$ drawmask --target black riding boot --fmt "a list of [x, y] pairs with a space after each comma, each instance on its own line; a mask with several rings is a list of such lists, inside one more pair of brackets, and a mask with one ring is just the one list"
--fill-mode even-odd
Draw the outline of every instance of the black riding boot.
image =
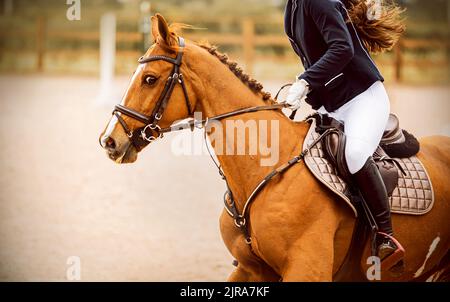
[[390, 208], [388, 197], [385, 185], [380, 173], [372, 157], [370, 157], [360, 171], [353, 175], [353, 179], [360, 191], [363, 197], [371, 211], [377, 223], [379, 232], [376, 239], [378, 255], [382, 261], [397, 252], [397, 258], [403, 250], [401, 246], [393, 237], [393, 233]]

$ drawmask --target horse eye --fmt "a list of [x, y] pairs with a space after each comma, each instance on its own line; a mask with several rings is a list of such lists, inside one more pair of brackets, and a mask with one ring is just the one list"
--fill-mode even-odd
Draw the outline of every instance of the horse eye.
[[158, 79], [154, 76], [146, 76], [145, 79], [146, 84], [153, 85], [157, 80]]

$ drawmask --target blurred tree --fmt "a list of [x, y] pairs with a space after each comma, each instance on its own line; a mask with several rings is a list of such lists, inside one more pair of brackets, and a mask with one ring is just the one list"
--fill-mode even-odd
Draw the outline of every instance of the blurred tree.
[[208, 15], [221, 14], [226, 14], [236, 16], [262, 14], [267, 15], [279, 10], [283, 5], [284, 7], [285, 0], [210, 0], [194, 0], [190, 1], [180, 0], [155, 0], [151, 2], [159, 9], [164, 10], [176, 10], [178, 13], [183, 12], [187, 14], [194, 13], [204, 14], [208, 11]]
[[405, 5], [408, 9], [408, 16], [413, 19], [417, 19], [425, 21], [447, 21], [449, 12], [448, 7], [450, 0], [403, 0], [398, 2]]
[[[167, 13], [186, 14], [199, 14], [199, 18], [207, 13], [209, 16], [218, 14], [225, 15], [239, 16], [248, 15], [270, 15], [276, 12], [282, 12], [287, 0], [153, 0], [149, 0], [157, 10]], [[387, 1], [393, 1], [405, 6], [408, 8], [408, 16], [414, 19], [440, 21], [447, 21], [449, 17], [450, 0], [384, 0]], [[10, 11], [12, 6], [12, 12], [19, 15], [42, 14], [49, 15], [67, 6], [66, 0], [0, 0], [1, 12]], [[103, 11], [113, 9], [131, 9], [137, 11], [141, 0], [81, 0], [82, 7], [91, 13], [99, 10]]]

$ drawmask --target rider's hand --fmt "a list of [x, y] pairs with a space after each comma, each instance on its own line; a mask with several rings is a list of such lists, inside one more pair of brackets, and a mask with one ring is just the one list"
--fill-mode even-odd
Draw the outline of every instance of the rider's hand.
[[309, 92], [309, 84], [303, 79], [297, 79], [297, 80], [291, 87], [289, 91], [288, 95], [286, 99], [286, 103], [290, 105], [290, 109], [293, 110], [298, 110], [300, 107], [302, 99], [303, 100], [304, 100]]

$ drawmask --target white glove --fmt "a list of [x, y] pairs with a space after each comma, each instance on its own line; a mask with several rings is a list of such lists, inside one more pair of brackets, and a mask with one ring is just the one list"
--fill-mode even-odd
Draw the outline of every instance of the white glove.
[[304, 100], [309, 92], [309, 84], [303, 79], [299, 80], [298, 78], [297, 80], [291, 87], [288, 93], [288, 95], [286, 99], [286, 103], [290, 105], [290, 109], [292, 110], [296, 110], [300, 109], [301, 101]]

